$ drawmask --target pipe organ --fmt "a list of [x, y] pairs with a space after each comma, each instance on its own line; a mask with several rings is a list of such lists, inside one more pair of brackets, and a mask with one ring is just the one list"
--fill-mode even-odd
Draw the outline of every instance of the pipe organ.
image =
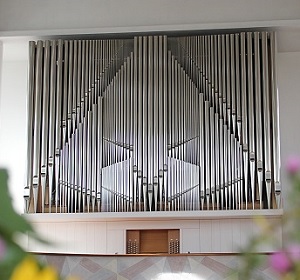
[[24, 194], [26, 212], [54, 212], [59, 213], [159, 211], [269, 209], [281, 207], [278, 104], [275, 65], [276, 44], [274, 32], [241, 32], [232, 34], [218, 34], [181, 37], [153, 36], [137, 36], [131, 39], [105, 40], [58, 40], [30, 42], [28, 110], [27, 178]]

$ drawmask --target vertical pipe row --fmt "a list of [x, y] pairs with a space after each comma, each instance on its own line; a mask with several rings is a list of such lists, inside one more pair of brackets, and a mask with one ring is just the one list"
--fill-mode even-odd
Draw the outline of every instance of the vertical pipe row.
[[274, 33], [260, 32], [242, 32], [235, 34], [227, 34], [174, 38], [163, 36], [142, 36], [129, 40], [111, 40], [39, 41], [30, 43], [30, 55], [28, 109], [28, 173], [24, 195], [26, 206], [24, 210], [29, 211], [29, 202], [33, 212], [45, 212], [48, 204], [49, 212], [54, 205], [56, 212], [192, 210], [197, 209], [241, 209], [250, 205], [254, 208], [258, 200], [260, 208], [279, 207], [280, 202], [273, 199], [280, 197], [279, 158], [278, 100], [276, 84], [275, 57], [276, 49]]

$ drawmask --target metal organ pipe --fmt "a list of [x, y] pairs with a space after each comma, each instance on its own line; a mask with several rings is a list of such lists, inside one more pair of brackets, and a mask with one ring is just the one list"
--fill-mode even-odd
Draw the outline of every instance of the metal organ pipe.
[[50, 74], [49, 76], [50, 68], [50, 41], [45, 41], [44, 51], [43, 76], [43, 88], [42, 111], [42, 130], [41, 132], [44, 137], [42, 137], [41, 150], [41, 178], [42, 206], [42, 212], [44, 212], [44, 208], [46, 201], [45, 202], [46, 190], [46, 178], [48, 174], [47, 170], [48, 152], [47, 141], [48, 143], [49, 119], [49, 80]]
[[257, 180], [259, 196], [260, 208], [262, 208], [262, 194], [263, 174], [262, 169], [263, 171], [263, 165], [262, 142], [263, 137], [262, 130], [262, 108], [261, 101], [262, 103], [261, 86], [261, 68], [259, 63], [261, 58], [260, 49], [260, 40], [259, 36], [260, 36], [259, 32], [254, 32], [254, 64], [255, 86], [255, 110], [259, 112], [259, 114], [256, 114], [255, 130], [256, 134], [256, 164]]
[[268, 46], [267, 33], [262, 31], [262, 39], [261, 37], [262, 45], [262, 63], [263, 75], [262, 73], [263, 78], [262, 80], [263, 84], [262, 89], [263, 87], [263, 108], [264, 108], [263, 112], [264, 126], [265, 124], [264, 131], [264, 140], [265, 162], [265, 180], [267, 196], [267, 200], [268, 208], [271, 208], [271, 184], [272, 176], [271, 157], [270, 159], [271, 151], [271, 142], [270, 144], [271, 137], [271, 133], [270, 122], [271, 118], [270, 109], [270, 98], [269, 75], [269, 61], [268, 50], [269, 52]]
[[242, 32], [232, 34], [204, 35], [172, 38], [165, 36], [139, 36], [132, 39], [116, 40], [67, 40], [30, 42], [29, 65], [28, 122], [28, 156], [26, 184], [24, 194], [26, 212], [69, 212], [170, 211], [219, 210], [280, 207], [281, 191], [279, 173], [280, 164], [279, 153], [278, 102], [275, 65], [276, 53], [275, 32]]
[[32, 136], [34, 131], [33, 128], [33, 119], [35, 110], [34, 109], [34, 95], [35, 91], [34, 88], [35, 66], [35, 58], [36, 44], [32, 40], [29, 44], [29, 65], [28, 76], [29, 84], [27, 100], [27, 113], [28, 111], [27, 120], [27, 161], [26, 170], [27, 168], [26, 184], [24, 190], [24, 205], [25, 205], [24, 209], [25, 213], [29, 212], [30, 200], [30, 193], [32, 189], [33, 171], [33, 141]]
[[272, 128], [273, 133], [272, 137], [273, 141], [273, 149], [274, 173], [275, 192], [276, 200], [276, 207], [279, 208], [281, 207], [281, 194], [280, 171], [280, 147], [279, 124], [279, 117], [278, 94], [277, 86], [276, 65], [276, 55], [277, 51], [276, 46], [276, 33], [271, 31], [270, 36], [270, 61], [271, 65], [270, 70], [272, 90], [272, 118], [273, 130]]

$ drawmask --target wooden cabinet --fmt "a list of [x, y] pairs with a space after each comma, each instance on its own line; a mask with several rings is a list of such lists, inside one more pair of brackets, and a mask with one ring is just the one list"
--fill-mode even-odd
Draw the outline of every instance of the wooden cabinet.
[[175, 254], [180, 252], [179, 235], [179, 229], [164, 229], [160, 230], [127, 230], [126, 238], [127, 244], [126, 242], [127, 248], [126, 253], [129, 254]]

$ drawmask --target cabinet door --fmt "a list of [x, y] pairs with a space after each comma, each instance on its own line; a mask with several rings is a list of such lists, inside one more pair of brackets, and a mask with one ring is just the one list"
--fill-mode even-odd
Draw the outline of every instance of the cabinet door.
[[181, 232], [181, 253], [189, 253], [187, 252], [194, 253], [199, 253], [200, 251], [200, 242], [199, 229], [182, 229]]
[[124, 247], [125, 241], [124, 234], [124, 230], [121, 230], [117, 229], [115, 230], [108, 230], [107, 233], [107, 254], [125, 254], [125, 245]]

